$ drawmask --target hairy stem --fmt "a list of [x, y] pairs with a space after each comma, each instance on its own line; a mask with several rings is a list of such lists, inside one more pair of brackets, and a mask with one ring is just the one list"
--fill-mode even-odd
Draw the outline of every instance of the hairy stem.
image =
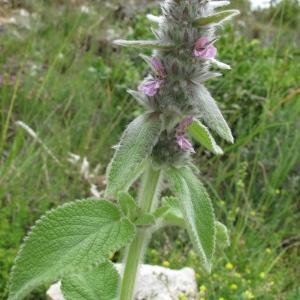
[[[132, 300], [134, 295], [135, 287], [136, 280], [140, 264], [144, 254], [144, 251], [150, 239], [151, 235], [151, 229], [146, 228], [144, 229], [138, 229], [136, 236], [127, 250], [125, 262], [125, 267], [122, 280], [120, 292], [120, 300]], [[154, 170], [150, 164], [146, 169], [143, 178], [141, 186], [139, 192], [139, 205], [143, 210], [146, 213], [152, 212], [157, 208], [160, 191], [160, 184], [162, 180], [162, 170]]]

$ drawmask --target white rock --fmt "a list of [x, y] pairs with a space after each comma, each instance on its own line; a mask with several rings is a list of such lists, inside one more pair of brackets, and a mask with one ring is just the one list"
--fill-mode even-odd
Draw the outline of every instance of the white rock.
[[[180, 270], [173, 270], [159, 266], [141, 265], [139, 276], [138, 278], [135, 296], [135, 300], [177, 300], [180, 294], [185, 294], [188, 300], [195, 300], [197, 296], [197, 287], [194, 270], [190, 268], [184, 268]], [[64, 299], [60, 290], [60, 281], [50, 287], [47, 293], [48, 300], [64, 300]], [[122, 265], [120, 264], [115, 264], [117, 270], [121, 273]]]

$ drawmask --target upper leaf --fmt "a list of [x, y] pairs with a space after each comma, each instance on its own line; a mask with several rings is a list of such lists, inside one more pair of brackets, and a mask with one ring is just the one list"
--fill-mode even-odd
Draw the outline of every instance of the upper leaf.
[[114, 156], [108, 168], [107, 175], [108, 182], [106, 192], [106, 196], [115, 196], [120, 191], [126, 191], [140, 173], [141, 166], [151, 153], [154, 146], [157, 142], [161, 131], [161, 121], [158, 114], [154, 113], [146, 113], [133, 121], [125, 131], [118, 146]]
[[112, 263], [108, 262], [108, 261], [92, 269], [69, 274], [64, 277], [62, 281], [61, 289], [66, 300], [113, 300], [117, 298], [118, 287], [119, 279], [119, 275]]
[[195, 86], [194, 93], [195, 100], [198, 101], [201, 116], [200, 114], [201, 119], [205, 122], [208, 127], [215, 131], [223, 138], [231, 143], [235, 142], [230, 129], [215, 101], [212, 97], [207, 89], [203, 85], [199, 84], [199, 85]]
[[172, 44], [168, 43], [162, 43], [162, 42], [157, 40], [153, 41], [143, 40], [134, 41], [122, 40], [116, 40], [115, 39], [114, 44], [127, 47], [141, 48], [146, 49], [150, 49], [169, 50], [173, 49], [176, 47]]
[[170, 168], [165, 172], [171, 185], [171, 189], [179, 199], [179, 203], [186, 225], [191, 240], [202, 261], [204, 267], [209, 273], [211, 269], [211, 263], [215, 248], [216, 231], [215, 230], [215, 220], [213, 208], [209, 197], [202, 183], [200, 182], [189, 168], [185, 167], [180, 169]]
[[220, 222], [217, 221], [216, 224], [216, 232], [217, 244], [221, 247], [225, 247], [223, 248], [230, 246], [230, 240], [228, 230], [226, 226]]
[[126, 217], [128, 217], [133, 222], [136, 217], [136, 213], [138, 210], [139, 209], [137, 204], [136, 202], [130, 194], [125, 192], [120, 192], [118, 195], [119, 206]]
[[238, 10], [226, 10], [214, 14], [207, 17], [202, 17], [198, 19], [194, 20], [193, 25], [198, 26], [205, 26], [218, 23], [223, 22], [232, 18], [240, 13]]
[[84, 269], [98, 262], [99, 263], [103, 261], [113, 252], [124, 246], [133, 238], [135, 231], [135, 226], [125, 218], [122, 218], [119, 210], [113, 203], [103, 200], [93, 200], [89, 200], [77, 201], [60, 207], [46, 214], [36, 225], [29, 234], [16, 259], [10, 282], [10, 289], [9, 300], [19, 300], [23, 298], [28, 294], [36, 287], [44, 283], [48, 283], [61, 278], [61, 276], [77, 269]]
[[200, 121], [196, 120], [194, 120], [191, 125], [187, 129], [189, 133], [196, 141], [204, 146], [209, 150], [218, 155], [222, 155], [223, 153], [222, 149], [219, 147], [210, 133], [207, 127], [203, 125]]

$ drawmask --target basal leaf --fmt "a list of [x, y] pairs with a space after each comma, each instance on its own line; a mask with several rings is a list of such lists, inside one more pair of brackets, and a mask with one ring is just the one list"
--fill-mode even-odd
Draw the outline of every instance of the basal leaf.
[[207, 17], [202, 17], [198, 19], [196, 19], [193, 23], [193, 25], [198, 26], [205, 26], [209, 25], [223, 22], [232, 18], [240, 13], [238, 10], [226, 10], [214, 14]]
[[179, 205], [185, 220], [186, 228], [188, 232], [195, 249], [198, 253], [205, 269], [210, 272], [211, 268], [211, 262], [214, 254], [216, 234], [215, 229], [215, 220], [213, 208], [209, 197], [202, 183], [200, 182], [189, 168], [185, 167], [180, 169], [170, 168], [165, 172], [171, 185], [171, 189], [175, 194], [179, 200]]
[[69, 274], [64, 277], [62, 281], [61, 289], [66, 300], [112, 300], [117, 299], [118, 286], [119, 280], [119, 274], [111, 262], [106, 262], [92, 269]]
[[204, 146], [209, 150], [218, 155], [222, 155], [223, 153], [222, 149], [219, 147], [210, 133], [207, 127], [203, 125], [200, 121], [196, 120], [194, 120], [190, 126], [187, 128], [188, 132], [196, 141]]
[[223, 138], [228, 142], [233, 143], [234, 141], [231, 131], [229, 127], [215, 101], [212, 97], [207, 89], [203, 85], [199, 84], [200, 85], [195, 85], [194, 93], [195, 101], [197, 101], [200, 111], [200, 117], [208, 127], [215, 131]]
[[143, 40], [136, 41], [120, 40], [116, 40], [115, 39], [114, 44], [127, 47], [141, 48], [146, 49], [150, 49], [169, 50], [173, 49], [176, 47], [172, 44], [166, 43], [162, 43], [162, 42], [157, 40], [153, 41]]
[[39, 221], [29, 234], [17, 256], [10, 280], [10, 289], [9, 300], [18, 300], [22, 299], [36, 287], [45, 283], [50, 283], [75, 270], [83, 270], [89, 266], [103, 261], [113, 252], [124, 246], [133, 238], [135, 231], [135, 226], [125, 218], [122, 218], [119, 210], [113, 203], [103, 200], [91, 200], [86, 200], [78, 201], [64, 205], [48, 213]]
[[120, 191], [126, 191], [143, 169], [141, 167], [143, 163], [150, 155], [154, 146], [157, 142], [161, 131], [161, 121], [158, 114], [154, 113], [146, 113], [133, 121], [125, 131], [118, 146], [114, 156], [108, 168], [107, 175], [108, 182], [106, 192], [106, 196], [115, 196]]

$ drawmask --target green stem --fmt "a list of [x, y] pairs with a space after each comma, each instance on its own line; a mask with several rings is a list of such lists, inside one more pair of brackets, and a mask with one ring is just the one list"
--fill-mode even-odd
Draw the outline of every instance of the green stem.
[[[140, 263], [143, 257], [145, 249], [151, 237], [151, 229], [144, 228], [146, 229], [138, 229], [135, 239], [132, 242], [127, 251], [125, 262], [125, 267], [122, 280], [119, 300], [132, 300], [134, 295], [136, 279]], [[162, 170], [155, 170], [149, 165], [146, 170], [142, 182], [141, 187], [139, 191], [139, 205], [145, 213], [149, 213], [154, 211], [157, 207], [160, 190], [160, 186], [162, 175]]]

